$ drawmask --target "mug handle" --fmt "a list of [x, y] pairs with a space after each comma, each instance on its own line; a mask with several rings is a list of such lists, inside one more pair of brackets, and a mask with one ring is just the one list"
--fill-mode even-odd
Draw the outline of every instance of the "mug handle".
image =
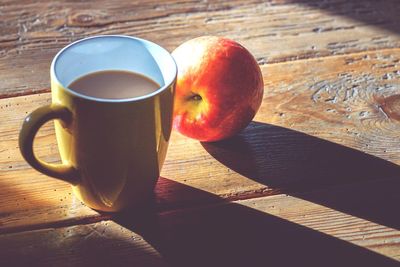
[[65, 181], [74, 185], [78, 184], [79, 178], [77, 170], [71, 164], [53, 164], [45, 162], [35, 156], [33, 149], [33, 142], [36, 134], [40, 127], [44, 125], [47, 122], [54, 119], [58, 119], [68, 125], [72, 119], [72, 113], [64, 106], [56, 104], [52, 104], [38, 108], [26, 117], [22, 125], [19, 136], [19, 145], [21, 153], [25, 160], [36, 170], [46, 175]]

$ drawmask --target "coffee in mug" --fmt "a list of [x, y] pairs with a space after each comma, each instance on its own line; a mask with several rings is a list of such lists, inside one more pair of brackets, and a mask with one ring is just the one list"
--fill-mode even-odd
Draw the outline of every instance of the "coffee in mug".
[[140, 74], [128, 71], [106, 70], [108, 71], [100, 71], [91, 73], [77, 79], [68, 86], [71, 89], [84, 95], [100, 98], [119, 99], [143, 96], [155, 92], [160, 87], [158, 83], [147, 77]]

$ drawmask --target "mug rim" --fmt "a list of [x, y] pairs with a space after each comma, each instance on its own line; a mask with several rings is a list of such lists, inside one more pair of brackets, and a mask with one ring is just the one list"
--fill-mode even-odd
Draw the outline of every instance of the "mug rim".
[[[161, 93], [170, 87], [176, 80], [178, 72], [177, 65], [175, 61], [170, 52], [161, 46], [155, 43], [141, 38], [125, 35], [97, 35], [80, 39], [69, 44], [62, 48], [54, 57], [52, 61], [50, 69], [51, 79], [55, 79], [55, 81], [59, 84], [68, 92], [75, 96], [88, 100], [100, 102], [115, 103], [133, 102], [146, 99], [151, 98]], [[167, 53], [172, 61], [173, 65], [173, 71], [174, 73], [171, 80], [167, 80], [164, 85], [159, 87], [158, 89], [151, 93], [144, 95], [135, 97], [127, 98], [116, 99], [106, 98], [101, 98], [85, 95], [75, 91], [60, 82], [55, 71], [55, 66], [58, 59], [61, 54], [71, 47], [77, 44], [91, 39], [104, 38], [111, 38], [122, 38], [131, 39], [157, 48]]]

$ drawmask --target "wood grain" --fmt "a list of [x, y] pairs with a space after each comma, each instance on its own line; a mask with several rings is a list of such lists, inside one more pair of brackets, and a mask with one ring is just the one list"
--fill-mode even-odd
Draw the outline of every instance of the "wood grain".
[[[4, 1], [0, 3], [0, 178], [0, 266], [40, 265], [45, 266], [89, 266], [93, 265], [186, 266], [400, 266], [400, 218], [397, 214], [399, 200], [400, 150], [400, 24], [398, 20], [400, 6], [396, 0], [380, 1], [310, 0], [238, 1], [119, 1], [117, 6], [113, 1], [98, 0], [95, 4], [78, 1]], [[228, 140], [214, 143], [201, 143], [173, 133], [167, 158], [152, 201], [141, 210], [131, 210], [117, 215], [99, 213], [88, 208], [74, 197], [68, 185], [37, 173], [24, 162], [18, 150], [17, 139], [22, 119], [34, 109], [50, 102], [48, 71], [51, 59], [60, 48], [77, 39], [98, 34], [121, 34], [134, 35], [157, 42], [171, 51], [185, 40], [204, 34], [225, 36], [239, 41], [254, 54], [262, 68], [266, 88], [262, 107], [253, 122], [240, 134]], [[52, 124], [48, 123], [37, 136], [34, 148], [40, 157], [51, 162], [59, 161]]]
[[2, 17], [0, 24], [0, 70], [2, 77], [0, 84], [0, 97], [9, 97], [18, 95], [48, 91], [49, 85], [49, 69], [51, 60], [58, 50], [72, 41], [89, 36], [103, 34], [124, 34], [137, 36], [157, 42], [171, 51], [184, 41], [202, 35], [215, 35], [224, 36], [237, 40], [249, 49], [261, 64], [308, 58], [318, 57], [385, 48], [400, 47], [398, 15], [400, 8], [395, 0], [380, 2], [372, 1], [345, 1], [341, 0], [315, 1], [310, 0], [294, 1], [262, 1], [258, 0], [246, 1], [200, 1], [196, 0], [184, 1], [118, 1], [118, 5], [110, 1], [100, 0], [93, 3], [78, 1], [25, 1], [1, 1], [0, 6], [0, 13]]
[[[115, 265], [134, 262], [140, 266], [147, 266], [151, 263], [158, 267], [160, 256], [172, 266], [244, 266], [248, 264], [252, 266], [265, 266], [265, 262], [274, 266], [398, 266], [400, 259], [400, 218], [392, 212], [382, 212], [381, 208], [390, 209], [395, 208], [400, 199], [397, 189], [400, 184], [399, 178], [334, 188], [315, 192], [302, 193], [295, 196], [279, 195], [210, 205], [202, 207], [162, 212], [149, 208], [145, 211], [130, 211], [101, 222], [53, 229], [48, 229], [0, 235], [0, 263], [5, 266], [15, 263], [37, 262], [43, 266], [85, 265], [97, 263], [105, 264], [115, 261]], [[360, 211], [368, 213], [370, 218], [380, 218], [382, 223], [375, 223], [359, 217]], [[344, 205], [348, 208], [347, 213], [336, 211], [337, 207]], [[324, 204], [317, 204], [317, 199], [325, 199]], [[385, 226], [390, 220], [395, 228]], [[209, 193], [199, 190], [199, 194], [209, 195]]]
[[[253, 123], [237, 136], [225, 141], [214, 143], [200, 143], [174, 133], [160, 180], [156, 188], [157, 210], [166, 210], [218, 202], [222, 199], [233, 200], [284, 193], [290, 194], [344, 184], [379, 180], [399, 177], [400, 151], [399, 142], [400, 124], [397, 120], [395, 101], [399, 92], [399, 70], [400, 48], [384, 51], [368, 52], [351, 55], [276, 64], [262, 66], [266, 89], [262, 106]], [[34, 109], [49, 102], [50, 96], [46, 94], [25, 96], [0, 100], [1, 117], [0, 122], [0, 192], [1, 204], [0, 228], [2, 232], [11, 232], [23, 229], [33, 229], [50, 226], [55, 222], [59, 225], [69, 225], [81, 219], [89, 222], [101, 216], [83, 205], [72, 196], [68, 185], [37, 173], [25, 163], [19, 153], [17, 144], [18, 130], [24, 116]], [[36, 145], [38, 154], [49, 161], [56, 161], [58, 157], [52, 128], [48, 124], [39, 134]], [[210, 193], [199, 195], [198, 190]], [[338, 207], [340, 211], [345, 212], [345, 207]]]
[[[265, 266], [265, 261], [274, 266], [339, 266], [343, 265], [384, 266], [395, 266], [400, 263], [387, 260], [386, 256], [400, 262], [399, 251], [400, 225], [399, 216], [387, 211], [395, 209], [399, 194], [392, 187], [397, 187], [399, 183], [398, 179], [336, 188], [316, 192], [299, 194], [295, 196], [281, 195], [250, 199], [227, 204], [203, 207], [189, 210], [166, 212], [156, 218], [156, 227], [140, 227], [140, 225], [152, 225], [146, 222], [137, 223], [135, 219], [127, 220], [117, 220], [118, 223], [132, 229], [137, 229], [168, 259], [178, 266], [187, 266], [192, 261], [197, 266], [219, 266], [223, 265], [242, 266], [248, 264], [252, 266]], [[370, 218], [380, 218], [380, 223], [374, 223], [359, 217], [362, 212]], [[343, 205], [347, 207], [346, 212], [341, 212], [336, 209]], [[383, 226], [390, 222], [395, 228]], [[321, 199], [325, 199], [322, 204], [318, 204]], [[381, 189], [381, 193], [373, 194]], [[383, 257], [370, 251], [384, 255]], [[161, 224], [159, 232], [157, 226]], [[386, 211], [381, 211], [383, 206]]]
[[62, 228], [50, 229], [46, 229], [0, 236], [0, 243], [2, 248], [0, 252], [0, 262], [1, 266], [25, 266], [29, 265], [40, 266], [166, 266], [162, 257], [154, 248], [139, 235], [113, 222], [107, 221], [102, 222]]

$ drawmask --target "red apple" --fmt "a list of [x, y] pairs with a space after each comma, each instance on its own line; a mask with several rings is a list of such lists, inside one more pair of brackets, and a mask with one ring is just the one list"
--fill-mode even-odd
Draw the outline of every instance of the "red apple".
[[204, 36], [187, 41], [175, 49], [172, 54], [178, 66], [178, 74], [176, 88], [173, 125], [175, 129], [184, 135], [202, 141], [217, 141], [235, 135], [250, 123], [261, 105], [263, 94], [263, 81], [260, 69], [255, 59], [248, 50], [236, 42], [225, 38], [210, 36]]

